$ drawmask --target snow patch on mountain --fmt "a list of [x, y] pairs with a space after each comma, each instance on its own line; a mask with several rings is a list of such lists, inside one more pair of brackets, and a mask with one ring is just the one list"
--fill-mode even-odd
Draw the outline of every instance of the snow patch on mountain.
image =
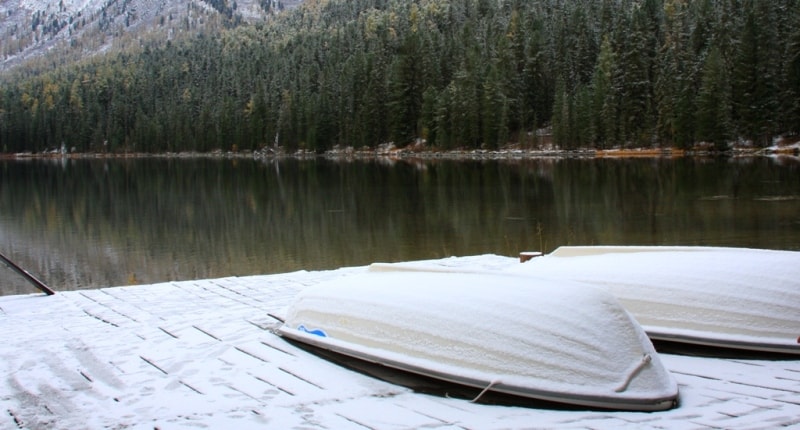
[[181, 34], [193, 34], [200, 31], [214, 31], [245, 22], [255, 22], [266, 19], [272, 14], [297, 6], [302, 0], [100, 0], [0, 0], [0, 71], [4, 71], [24, 62], [50, 54], [68, 55], [69, 60], [81, 58], [103, 52], [115, 45], [125, 46], [148, 40], [165, 40]]

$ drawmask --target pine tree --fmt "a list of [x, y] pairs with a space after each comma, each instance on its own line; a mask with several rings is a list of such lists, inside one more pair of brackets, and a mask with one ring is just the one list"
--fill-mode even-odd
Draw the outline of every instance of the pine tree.
[[697, 111], [696, 120], [697, 140], [711, 142], [719, 149], [724, 149], [724, 145], [729, 138], [730, 122], [730, 86], [728, 80], [728, 71], [719, 48], [712, 46], [706, 58], [701, 75], [701, 84], [696, 101]]
[[418, 123], [422, 106], [422, 96], [424, 87], [423, 76], [419, 57], [420, 45], [417, 37], [412, 34], [406, 38], [399, 52], [395, 57], [390, 67], [388, 76], [389, 98], [387, 104], [389, 113], [391, 140], [402, 146], [409, 143], [419, 134], [416, 127]]
[[775, 41], [767, 27], [771, 26], [769, 2], [752, 1], [745, 1], [743, 26], [741, 32], [733, 76], [733, 116], [740, 129], [740, 134], [761, 146], [769, 144], [771, 136], [774, 134], [778, 103], [773, 53]]
[[503, 90], [504, 85], [500, 76], [500, 71], [492, 65], [482, 86], [481, 115], [482, 143], [489, 148], [494, 149], [508, 141], [509, 99]]
[[677, 0], [666, 0], [664, 6], [664, 41], [657, 59], [657, 72], [654, 78], [654, 93], [657, 109], [658, 133], [663, 144], [687, 148], [694, 144], [694, 107], [696, 75], [693, 55], [691, 55], [690, 32], [692, 25], [691, 16], [684, 2]]
[[606, 35], [603, 39], [592, 82], [593, 90], [593, 106], [592, 110], [597, 117], [596, 142], [602, 148], [619, 143], [618, 127], [619, 113], [617, 56], [613, 49], [610, 37]]
[[654, 0], [647, 0], [633, 5], [630, 17], [623, 24], [624, 31], [617, 32], [618, 46], [618, 64], [620, 88], [620, 105], [619, 109], [620, 137], [624, 142], [637, 146], [650, 144], [652, 140], [655, 105], [653, 91], [654, 72], [658, 48], [663, 44], [660, 34], [662, 26], [660, 9]]
[[[782, 112], [785, 112], [783, 129], [790, 133], [796, 134], [800, 133], [800, 25], [796, 25], [792, 31], [786, 42], [786, 52], [784, 56], [786, 59], [784, 76], [785, 80], [785, 84], [782, 98], [783, 104]], [[792, 18], [791, 22], [797, 23], [800, 22], [800, 2], [797, 2], [790, 12]]]
[[566, 89], [564, 82], [560, 80], [556, 86], [556, 91], [553, 105], [552, 126], [552, 134], [554, 144], [565, 149], [573, 148], [574, 143], [571, 139], [570, 132], [571, 123], [570, 122], [571, 111], [570, 106], [570, 97]]

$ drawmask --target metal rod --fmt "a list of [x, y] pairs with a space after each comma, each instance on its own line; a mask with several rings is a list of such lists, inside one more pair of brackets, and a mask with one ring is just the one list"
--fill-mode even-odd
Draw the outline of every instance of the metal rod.
[[16, 264], [11, 260], [1, 253], [0, 254], [0, 260], [2, 260], [13, 270], [22, 276], [43, 292], [48, 295], [54, 295], [55, 291], [51, 289], [41, 281], [25, 270]]

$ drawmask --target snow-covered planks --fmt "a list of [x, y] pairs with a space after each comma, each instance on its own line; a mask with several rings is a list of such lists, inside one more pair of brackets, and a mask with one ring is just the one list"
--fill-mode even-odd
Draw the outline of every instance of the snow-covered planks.
[[[653, 413], [542, 409], [470, 403], [462, 399], [426, 395], [336, 366], [288, 343], [269, 331], [279, 323], [266, 314], [279, 313], [303, 288], [366, 271], [361, 267], [325, 272], [311, 272], [110, 288], [83, 293], [108, 295], [114, 300], [90, 300], [79, 292], [64, 292], [48, 298], [40, 295], [0, 297], [0, 428], [62, 428], [287, 428], [384, 429], [422, 427], [434, 429], [483, 428], [596, 428], [600, 429], [681, 428], [778, 428], [800, 425], [800, 360], [737, 360], [660, 354], [681, 389], [681, 404], [673, 410]], [[430, 264], [488, 270], [519, 264], [517, 258], [478, 256], [444, 259]], [[98, 302], [120, 318], [115, 327], [85, 313], [84, 308], [98, 310]], [[236, 300], [220, 289], [240, 291], [254, 301]], [[165, 369], [167, 375], [142, 360], [142, 355]], [[209, 337], [193, 327], [200, 327], [218, 338]], [[279, 388], [298, 391], [292, 396]]]

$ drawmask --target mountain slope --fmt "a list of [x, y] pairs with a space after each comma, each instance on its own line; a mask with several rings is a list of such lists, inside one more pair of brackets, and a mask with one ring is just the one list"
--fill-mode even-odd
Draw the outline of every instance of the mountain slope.
[[[243, 25], [246, 6], [218, 0], [183, 4], [186, 10], [146, 14], [145, 3], [117, 3], [93, 13], [91, 24], [78, 24], [113, 41], [86, 47], [75, 39], [70, 56], [87, 56], [113, 46], [114, 52], [71, 63], [69, 56], [46, 55], [35, 63], [0, 74], [0, 152], [35, 152], [62, 149], [72, 152], [132, 152], [301, 150], [322, 152], [335, 147], [373, 147], [390, 141], [399, 146], [421, 142], [435, 148], [494, 148], [511, 143], [523, 146], [548, 144], [533, 131], [551, 126], [553, 144], [566, 148], [634, 148], [654, 146], [692, 147], [699, 141], [724, 151], [731, 142], [745, 141], [767, 147], [775, 136], [798, 134], [800, 120], [800, 1], [742, 2], [731, 0], [629, 0], [574, 2], [559, 0], [306, 0], [302, 6], [255, 25]], [[30, 28], [62, 34], [60, 21], [35, 14]], [[145, 14], [157, 23], [147, 32], [130, 31]]]
[[0, 5], [0, 72], [30, 60], [43, 57], [47, 54], [48, 59], [58, 63], [106, 51], [113, 46], [121, 47], [144, 40], [169, 40], [203, 31], [213, 31], [247, 22], [259, 21], [280, 10], [296, 6], [300, 0], [60, 0], [1, 0]]

